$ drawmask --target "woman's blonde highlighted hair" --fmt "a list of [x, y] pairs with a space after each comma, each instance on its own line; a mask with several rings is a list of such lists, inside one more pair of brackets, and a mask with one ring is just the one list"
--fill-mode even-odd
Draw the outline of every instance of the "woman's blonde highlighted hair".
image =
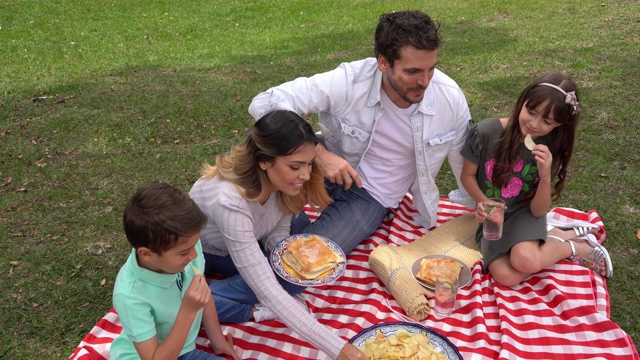
[[[224, 155], [216, 157], [215, 167], [205, 163], [201, 171], [203, 178], [211, 178], [218, 175], [220, 179], [233, 183], [244, 198], [249, 201], [257, 201], [268, 196], [270, 182], [266, 172], [260, 169], [260, 162], [273, 163], [279, 157], [290, 155], [300, 150], [305, 145], [310, 144], [315, 145], [323, 139], [315, 134], [310, 124], [293, 111], [277, 110], [265, 115], [256, 122], [250, 134], [244, 142]], [[291, 196], [278, 191], [278, 206], [284, 212], [290, 214], [296, 214], [302, 211], [304, 206], [308, 204], [318, 211], [324, 210], [332, 201], [326, 191], [323, 174], [318, 167], [312, 166], [310, 179], [304, 183], [301, 191], [296, 196]]]

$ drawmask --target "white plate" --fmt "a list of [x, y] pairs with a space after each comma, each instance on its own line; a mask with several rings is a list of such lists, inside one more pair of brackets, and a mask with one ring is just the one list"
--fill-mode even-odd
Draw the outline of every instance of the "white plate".
[[419, 284], [428, 289], [435, 290], [435, 287], [419, 280], [415, 275], [419, 273], [420, 267], [420, 263], [422, 259], [448, 258], [456, 260], [462, 267], [459, 276], [459, 286], [460, 288], [464, 287], [470, 283], [471, 279], [471, 272], [468, 266], [460, 260], [456, 258], [450, 256], [444, 255], [428, 255], [418, 259], [412, 264], [411, 271], [414, 277]]
[[[346, 266], [346, 257], [342, 249], [334, 242], [322, 236], [310, 234], [296, 234], [283, 239], [272, 250], [270, 258], [270, 262], [272, 267], [277, 274], [285, 280], [291, 283], [302, 286], [321, 286], [333, 282], [343, 274]], [[333, 251], [345, 260], [332, 269], [323, 277], [315, 279], [303, 279], [299, 278], [288, 270], [282, 259], [282, 255], [287, 251], [289, 243], [299, 238], [307, 238], [312, 236], [316, 236], [325, 242], [326, 245]]]
[[430, 341], [430, 345], [434, 346], [436, 351], [447, 355], [449, 360], [461, 360], [463, 359], [457, 348], [444, 336], [433, 330], [421, 325], [405, 322], [391, 322], [389, 323], [383, 323], [375, 325], [363, 330], [352, 338], [349, 342], [359, 348], [363, 347], [367, 339], [379, 337], [381, 335], [385, 337], [393, 335], [402, 328], [411, 334], [421, 333], [428, 337]]

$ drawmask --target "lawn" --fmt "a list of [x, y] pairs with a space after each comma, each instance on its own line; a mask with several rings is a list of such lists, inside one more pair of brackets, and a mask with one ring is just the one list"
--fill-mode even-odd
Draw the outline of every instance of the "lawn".
[[[246, 110], [253, 96], [271, 86], [298, 77], [333, 69], [341, 62], [372, 56], [373, 31], [380, 13], [411, 8], [425, 11], [440, 23], [444, 44], [439, 53], [439, 68], [454, 78], [465, 92], [474, 121], [508, 114], [519, 92], [534, 78], [549, 71], [564, 71], [578, 83], [583, 110], [568, 185], [558, 205], [587, 211], [594, 208], [603, 220], [608, 236], [604, 244], [614, 259], [615, 274], [607, 283], [611, 298], [611, 317], [640, 345], [640, 259], [638, 233], [640, 225], [640, 93], [638, 89], [640, 62], [640, 4], [636, 1], [462, 1], [230, 1], [147, 1], [15, 0], [0, 3], [0, 224], [4, 231], [0, 232], [0, 359], [53, 359], [68, 357], [97, 320], [111, 308], [112, 282], [130, 250], [121, 230], [122, 209], [127, 198], [141, 185], [152, 180], [165, 181], [187, 190], [197, 178], [200, 165], [241, 140], [253, 122]], [[453, 188], [452, 175], [444, 170], [439, 177], [443, 195]]]

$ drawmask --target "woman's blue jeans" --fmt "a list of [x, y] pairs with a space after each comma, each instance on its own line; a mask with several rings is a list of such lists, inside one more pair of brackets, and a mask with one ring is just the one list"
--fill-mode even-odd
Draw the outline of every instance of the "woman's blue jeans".
[[292, 219], [290, 234], [310, 233], [323, 236], [335, 242], [347, 255], [364, 240], [376, 231], [389, 211], [369, 194], [365, 188], [359, 188], [354, 184], [346, 191], [342, 185], [335, 184], [325, 179], [325, 185], [329, 194], [334, 201], [321, 213], [317, 220], [312, 223], [303, 211]]
[[[224, 279], [213, 283], [209, 287], [212, 293], [220, 322], [235, 323], [240, 323], [248, 321], [252, 316], [255, 306], [259, 301], [254, 292], [238, 272], [238, 271], [230, 256], [220, 256], [204, 253], [205, 261], [205, 273], [210, 274], [219, 274], [228, 277]], [[292, 284], [276, 275], [279, 282], [285, 291], [291, 295], [297, 295], [303, 291], [305, 287]], [[267, 253], [264, 257], [268, 257]]]

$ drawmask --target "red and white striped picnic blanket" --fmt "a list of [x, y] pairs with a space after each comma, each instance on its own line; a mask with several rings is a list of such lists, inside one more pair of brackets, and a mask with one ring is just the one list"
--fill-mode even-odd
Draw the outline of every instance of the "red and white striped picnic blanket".
[[[472, 267], [472, 282], [460, 290], [453, 316], [442, 319], [430, 315], [422, 324], [439, 332], [455, 344], [465, 359], [640, 359], [631, 338], [615, 323], [609, 319], [609, 297], [605, 280], [589, 270], [568, 261], [561, 262], [532, 276], [515, 288], [502, 287], [481, 271], [481, 261]], [[425, 234], [426, 230], [414, 223], [412, 215], [417, 213], [408, 194], [396, 209], [391, 212], [377, 232], [358, 246], [348, 257], [345, 274], [331, 284], [307, 289], [303, 293], [309, 307], [317, 319], [345, 339], [349, 339], [362, 330], [381, 322], [414, 321], [408, 318], [368, 265], [368, 255], [379, 244], [405, 245]], [[259, 323], [223, 324], [223, 330], [232, 334], [237, 351], [243, 359], [327, 359], [326, 355], [300, 339], [279, 321], [273, 320]], [[112, 309], [95, 325], [69, 358], [74, 360], [109, 359], [109, 345], [121, 330], [118, 316]], [[553, 219], [567, 222], [584, 221], [602, 226], [597, 238], [602, 242], [606, 236], [602, 222], [595, 211], [584, 212], [566, 208], [552, 209]], [[468, 209], [441, 198], [438, 211], [439, 225], [470, 210]], [[207, 339], [199, 336], [197, 344], [199, 348], [206, 349]]]

